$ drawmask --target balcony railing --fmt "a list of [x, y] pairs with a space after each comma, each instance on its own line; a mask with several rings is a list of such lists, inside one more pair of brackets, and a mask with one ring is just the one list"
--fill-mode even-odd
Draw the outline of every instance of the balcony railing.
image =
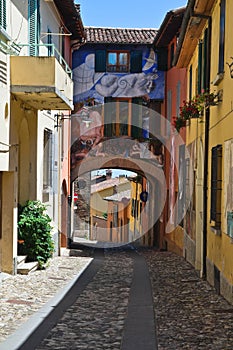
[[21, 48], [20, 55], [23, 56], [30, 56], [51, 57], [55, 57], [64, 69], [71, 79], [72, 79], [72, 71], [68, 64], [57, 49], [54, 44], [19, 44], [17, 45]]
[[17, 44], [13, 43], [7, 43], [1, 40], [0, 41], [0, 51], [1, 51], [6, 54], [13, 55], [19, 55], [21, 49], [20, 48]]

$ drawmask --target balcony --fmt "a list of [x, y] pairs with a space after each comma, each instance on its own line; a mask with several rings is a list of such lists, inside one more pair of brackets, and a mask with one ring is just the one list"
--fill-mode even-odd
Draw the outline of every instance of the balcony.
[[[53, 44], [49, 45], [41, 45], [32, 46], [26, 45], [18, 45], [21, 49], [20, 56], [10, 56], [10, 73], [11, 93], [30, 106], [38, 110], [73, 110], [73, 90], [72, 71]], [[33, 55], [29, 56], [28, 50]]]

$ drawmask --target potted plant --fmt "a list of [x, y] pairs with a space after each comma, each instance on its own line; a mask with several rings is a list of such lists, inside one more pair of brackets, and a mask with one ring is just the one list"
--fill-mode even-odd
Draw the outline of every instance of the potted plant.
[[178, 132], [179, 132], [181, 128], [186, 126], [186, 121], [189, 119], [185, 119], [180, 116], [176, 117], [173, 118], [173, 123], [172, 123], [175, 128], [177, 131]]

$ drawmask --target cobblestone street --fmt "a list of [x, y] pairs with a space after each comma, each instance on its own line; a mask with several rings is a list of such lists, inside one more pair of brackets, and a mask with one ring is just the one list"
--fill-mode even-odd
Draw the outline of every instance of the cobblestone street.
[[[148, 295], [143, 292], [143, 286], [147, 281], [133, 283], [135, 279], [135, 270], [139, 269], [142, 263], [146, 261], [149, 272], [147, 279], [151, 281], [152, 308], [153, 312], [147, 331], [143, 330], [146, 336], [144, 347], [139, 344], [133, 348], [137, 349], [159, 349], [157, 350], [183, 349], [224, 350], [233, 348], [233, 306], [220, 296], [216, 294], [215, 290], [205, 281], [199, 278], [192, 266], [181, 257], [168, 252], [160, 252], [153, 250], [143, 250], [136, 252], [132, 250], [113, 249], [105, 251], [96, 273], [71, 306], [66, 309], [63, 315], [40, 343], [35, 344], [34, 350], [63, 350], [88, 349], [92, 350], [109, 349], [129, 350], [134, 349], [124, 340], [128, 337], [137, 338], [140, 324], [133, 320], [129, 305], [132, 304], [132, 284], [135, 288], [142, 287], [140, 292], [145, 299], [149, 299]], [[157, 345], [150, 343], [150, 325], [154, 325], [154, 333], [157, 339]], [[141, 312], [140, 305], [136, 305], [139, 312], [136, 317], [144, 323], [149, 314], [145, 315]], [[21, 350], [28, 349], [22, 345]]]

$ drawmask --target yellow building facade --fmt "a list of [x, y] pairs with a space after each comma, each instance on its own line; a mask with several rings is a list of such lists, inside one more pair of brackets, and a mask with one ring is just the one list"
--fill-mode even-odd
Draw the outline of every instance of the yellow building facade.
[[187, 161], [186, 176], [187, 192], [191, 194], [190, 198], [186, 195], [186, 214], [184, 222], [185, 231], [184, 242], [184, 256], [200, 271], [200, 275], [205, 276], [211, 285], [229, 301], [233, 303], [233, 267], [232, 263], [233, 251], [233, 223], [232, 219], [233, 201], [233, 187], [232, 168], [233, 164], [232, 151], [233, 138], [232, 123], [233, 111], [232, 104], [233, 100], [232, 89], [233, 83], [231, 71], [233, 44], [231, 38], [231, 16], [233, 9], [232, 1], [222, 0], [215, 1], [209, 0], [201, 1], [190, 1], [186, 10], [187, 16], [183, 28], [182, 38], [174, 61], [178, 67], [186, 67], [188, 80], [187, 85], [187, 93], [188, 99], [197, 99], [206, 94], [201, 106], [201, 112], [198, 118], [190, 118], [186, 124], [186, 145]]

